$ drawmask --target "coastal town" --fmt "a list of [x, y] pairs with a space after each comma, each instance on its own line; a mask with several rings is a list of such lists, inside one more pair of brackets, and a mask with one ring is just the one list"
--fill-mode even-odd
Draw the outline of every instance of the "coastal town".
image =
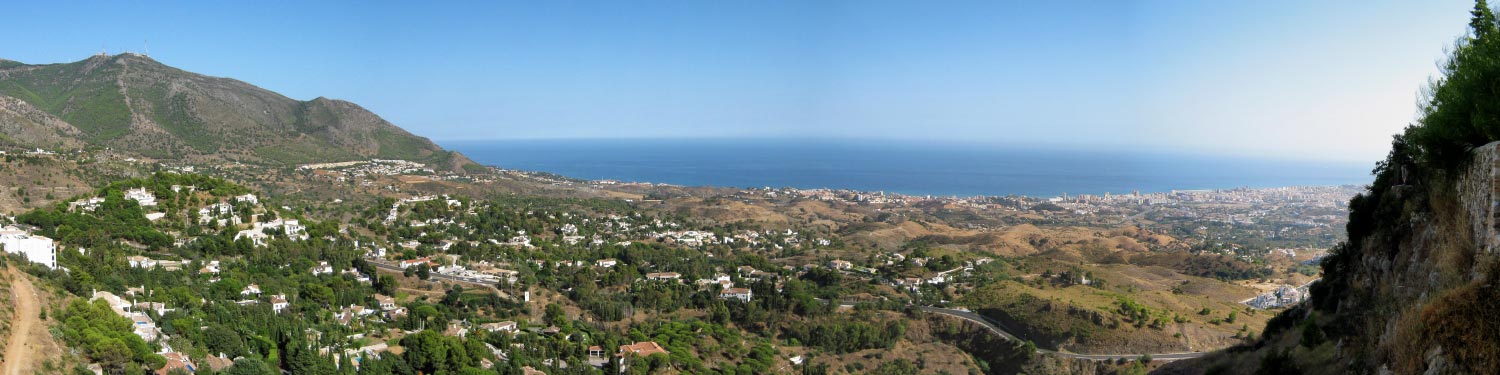
[[[635, 194], [594, 201], [588, 207], [474, 199], [421, 189], [442, 180], [484, 185], [496, 180], [468, 179], [412, 161], [378, 160], [307, 165], [285, 172], [314, 183], [373, 189], [384, 196], [372, 201], [330, 203], [353, 217], [330, 227], [305, 218], [314, 207], [292, 204], [217, 180], [178, 181], [184, 168], [158, 164], [165, 181], [138, 180], [58, 203], [58, 215], [114, 217], [126, 211], [163, 236], [123, 237], [113, 245], [66, 244], [43, 235], [58, 231], [45, 225], [68, 220], [7, 216], [0, 238], [4, 248], [42, 267], [67, 273], [98, 250], [121, 254], [128, 271], [119, 288], [79, 290], [131, 324], [132, 332], [165, 360], [156, 372], [222, 370], [242, 358], [263, 356], [247, 348], [224, 351], [201, 335], [174, 328], [191, 311], [236, 311], [273, 318], [300, 316], [311, 354], [354, 369], [403, 350], [429, 334], [461, 340], [484, 340], [473, 366], [488, 369], [509, 358], [535, 359], [521, 371], [540, 374], [581, 365], [613, 372], [661, 365], [645, 358], [662, 355], [680, 363], [703, 363], [711, 359], [683, 357], [692, 341], [613, 336], [603, 331], [611, 322], [644, 313], [667, 314], [666, 305], [712, 310], [726, 305], [731, 318], [749, 306], [785, 304], [786, 290], [804, 290], [806, 302], [838, 298], [837, 310], [868, 306], [948, 308], [966, 295], [990, 289], [1000, 275], [1038, 286], [1109, 288], [1108, 278], [1071, 266], [980, 253], [907, 246], [888, 248], [854, 242], [848, 234], [811, 224], [771, 228], [708, 223], [668, 212], [682, 200], [708, 199], [779, 208], [811, 202], [897, 220], [926, 215], [962, 217], [945, 223], [968, 232], [1000, 232], [1034, 225], [1125, 226], [1179, 238], [1175, 243], [1144, 243], [1151, 251], [1220, 254], [1238, 259], [1247, 267], [1270, 258], [1305, 265], [1337, 240], [1354, 186], [1208, 190], [1042, 197], [943, 197], [828, 189], [765, 188], [696, 190], [672, 185], [573, 180], [516, 171], [500, 175], [567, 188]], [[1307, 298], [1305, 277], [1258, 282], [1266, 293], [1238, 303], [1258, 309], [1283, 309]], [[162, 277], [187, 278], [194, 287], [223, 292], [187, 299], [150, 280]], [[272, 258], [256, 249], [296, 249], [310, 246], [323, 249], [318, 257]], [[771, 363], [805, 363], [806, 355], [785, 351], [767, 359]], [[25, 156], [39, 158], [85, 157], [51, 152]], [[1062, 272], [1029, 268], [1064, 267]], [[195, 170], [235, 170], [199, 166]], [[1302, 286], [1276, 288], [1277, 282]], [[572, 340], [581, 335], [600, 339]]]

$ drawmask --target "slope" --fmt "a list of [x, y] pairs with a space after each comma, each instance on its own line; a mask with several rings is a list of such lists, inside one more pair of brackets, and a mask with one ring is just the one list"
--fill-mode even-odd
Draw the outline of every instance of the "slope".
[[170, 67], [140, 54], [127, 53], [116, 55], [98, 55], [73, 63], [32, 65], [8, 61], [0, 63], [0, 129], [17, 129], [17, 134], [28, 134], [10, 141], [23, 146], [75, 148], [82, 145], [108, 147], [158, 159], [223, 160], [279, 165], [375, 158], [413, 160], [447, 170], [462, 171], [474, 164], [468, 159], [402, 129], [355, 104], [321, 97], [308, 101], [295, 100], [237, 80], [205, 76]]

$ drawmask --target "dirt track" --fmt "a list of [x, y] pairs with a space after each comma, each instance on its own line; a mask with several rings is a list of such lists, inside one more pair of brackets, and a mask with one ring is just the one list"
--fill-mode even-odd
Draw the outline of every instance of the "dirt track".
[[6, 273], [11, 281], [11, 287], [12, 299], [15, 303], [15, 314], [3, 359], [0, 363], [0, 375], [17, 375], [28, 374], [31, 363], [28, 359], [34, 358], [32, 351], [41, 346], [35, 341], [32, 332], [39, 324], [39, 303], [33, 287], [28, 278], [21, 274], [14, 268], [9, 268]]

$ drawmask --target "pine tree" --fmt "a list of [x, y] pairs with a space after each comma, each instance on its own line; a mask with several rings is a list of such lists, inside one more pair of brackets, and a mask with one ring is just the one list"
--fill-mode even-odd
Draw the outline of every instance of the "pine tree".
[[1475, 39], [1484, 39], [1486, 36], [1491, 35], [1497, 30], [1497, 20], [1493, 11], [1487, 4], [1486, 0], [1477, 0], [1471, 14], [1472, 17], [1469, 25]]

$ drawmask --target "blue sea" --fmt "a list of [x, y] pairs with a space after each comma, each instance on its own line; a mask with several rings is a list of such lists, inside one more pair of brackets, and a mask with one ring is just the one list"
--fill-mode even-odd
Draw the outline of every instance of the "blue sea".
[[548, 172], [576, 178], [665, 183], [691, 186], [828, 188], [943, 196], [1018, 195], [1052, 197], [1060, 195], [1171, 191], [1176, 190], [1359, 184], [1370, 183], [1372, 163], [1341, 163], [1090, 149], [1056, 149], [952, 143], [841, 140], [835, 141], [777, 139], [735, 140], [671, 139], [649, 140], [519, 140], [439, 142], [444, 147], [464, 153], [476, 162], [501, 168]]

